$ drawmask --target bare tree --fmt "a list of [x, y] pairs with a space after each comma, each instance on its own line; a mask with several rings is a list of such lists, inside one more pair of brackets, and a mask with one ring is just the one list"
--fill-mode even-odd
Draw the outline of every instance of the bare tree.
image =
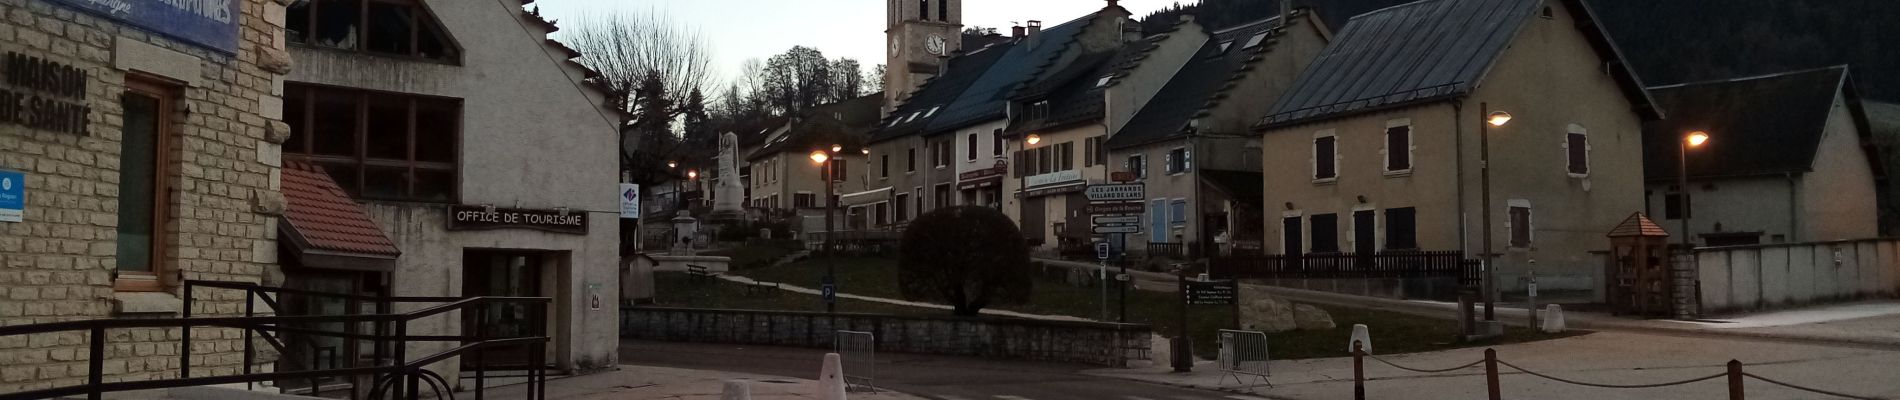
[[689, 93], [710, 86], [713, 81], [713, 64], [709, 41], [696, 29], [686, 26], [656, 10], [642, 12], [624, 12], [586, 16], [563, 40], [583, 54], [579, 62], [600, 72], [604, 83], [614, 90], [620, 104], [632, 111], [636, 88], [649, 72], [657, 72], [667, 88], [670, 104], [686, 104]]

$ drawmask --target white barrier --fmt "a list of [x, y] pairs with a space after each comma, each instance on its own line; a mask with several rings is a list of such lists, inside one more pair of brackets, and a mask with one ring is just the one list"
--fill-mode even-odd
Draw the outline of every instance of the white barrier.
[[1543, 332], [1550, 333], [1562, 333], [1567, 329], [1565, 323], [1563, 311], [1560, 305], [1554, 304], [1550, 304], [1546, 309], [1540, 328]]
[[1369, 335], [1369, 328], [1364, 324], [1355, 324], [1350, 336], [1347, 348], [1347, 352], [1352, 352], [1352, 342], [1357, 342], [1361, 343], [1361, 350], [1368, 354], [1373, 354], [1373, 347]]
[[876, 369], [875, 365], [876, 355], [876, 343], [874, 333], [868, 332], [839, 330], [835, 332], [834, 341], [834, 352], [840, 355], [847, 389], [860, 388], [865, 391], [876, 392], [874, 381]]
[[846, 385], [840, 355], [836, 353], [829, 353], [824, 356], [823, 364], [821, 371], [817, 393], [819, 400], [847, 400], [846, 391]]

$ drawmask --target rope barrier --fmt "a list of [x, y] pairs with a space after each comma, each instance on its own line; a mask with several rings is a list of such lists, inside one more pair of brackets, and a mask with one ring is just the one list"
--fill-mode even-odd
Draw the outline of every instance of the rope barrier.
[[1481, 360], [1455, 367], [1443, 369], [1423, 369], [1411, 368], [1394, 363], [1372, 355], [1368, 354], [1364, 356], [1393, 367], [1408, 371], [1423, 373], [1437, 373], [1454, 371], [1475, 366], [1481, 364], [1485, 360]]
[[1874, 397], [1866, 397], [1840, 393], [1806, 387], [1787, 383], [1771, 379], [1750, 373], [1744, 372], [1743, 376], [1754, 378], [1766, 382], [1789, 388], [1820, 394], [1851, 399], [1862, 400], [1882, 400]]
[[1576, 381], [1559, 378], [1532, 371], [1500, 360], [1498, 363], [1528, 374], [1550, 380], [1577, 385], [1603, 388], [1624, 389], [1629, 389], [1652, 388], [1679, 385], [1698, 382], [1727, 376], [1727, 373], [1720, 373], [1698, 378], [1670, 382], [1651, 384], [1627, 385], [1600, 384]]

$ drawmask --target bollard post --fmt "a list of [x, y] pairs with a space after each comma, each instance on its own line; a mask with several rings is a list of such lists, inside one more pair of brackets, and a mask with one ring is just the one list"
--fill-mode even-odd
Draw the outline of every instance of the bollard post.
[[1352, 348], [1354, 383], [1354, 400], [1365, 400], [1366, 396], [1364, 385], [1363, 362], [1363, 356], [1365, 355], [1360, 342], [1354, 340]]
[[1744, 400], [1745, 398], [1743, 383], [1744, 377], [1741, 363], [1737, 360], [1732, 360], [1727, 363], [1727, 372], [1729, 395], [1729, 399], [1734, 400]]
[[1497, 355], [1495, 349], [1485, 349], [1485, 363], [1488, 397], [1491, 400], [1501, 400], [1501, 394], [1497, 364]]

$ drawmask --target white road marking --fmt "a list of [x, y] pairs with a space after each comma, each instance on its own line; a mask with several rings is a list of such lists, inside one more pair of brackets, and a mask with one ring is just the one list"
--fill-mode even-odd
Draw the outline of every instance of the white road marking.
[[992, 397], [1002, 400], [1035, 400], [1029, 398], [1011, 395], [996, 395]]

